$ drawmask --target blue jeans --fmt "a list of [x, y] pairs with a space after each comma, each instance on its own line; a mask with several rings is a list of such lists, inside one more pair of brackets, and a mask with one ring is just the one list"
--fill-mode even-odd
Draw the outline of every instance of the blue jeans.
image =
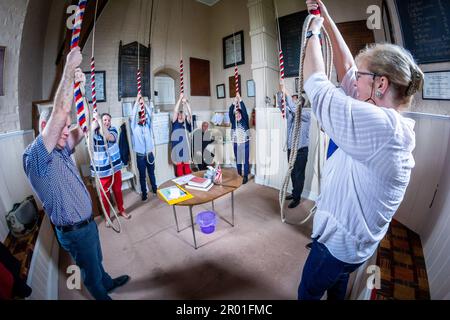
[[93, 221], [86, 226], [80, 229], [73, 231], [64, 233], [56, 229], [56, 234], [61, 245], [65, 250], [69, 252], [76, 264], [81, 270], [84, 284], [93, 297], [97, 300], [111, 300], [107, 292], [113, 285], [113, 281], [109, 275], [105, 271], [102, 265], [102, 254], [98, 231], [97, 224]]
[[[296, 159], [294, 165], [294, 167], [291, 173], [291, 177], [293, 188], [292, 195], [294, 200], [300, 200], [303, 191], [305, 179], [305, 172], [308, 156], [308, 147], [304, 147], [299, 149], [297, 153]], [[291, 154], [291, 150], [288, 150], [288, 160]]]
[[[236, 160], [236, 164], [238, 173], [240, 176], [248, 176], [250, 171], [249, 168], [249, 163], [250, 143], [248, 140], [247, 142], [240, 144], [234, 143], [234, 152]], [[244, 174], [242, 175], [242, 165], [244, 168]]]
[[346, 293], [349, 278], [349, 274], [357, 269], [363, 263], [355, 264], [351, 264], [343, 262], [335, 258], [323, 244], [314, 239], [311, 251], [305, 263], [302, 274], [301, 282], [298, 289], [298, 300], [320, 300], [326, 291], [328, 300], [344, 300]]
[[147, 194], [146, 183], [146, 169], [149, 176], [152, 189], [153, 193], [156, 193], [157, 190], [155, 174], [155, 162], [153, 153], [149, 153], [148, 156], [144, 155], [137, 154], [137, 163], [142, 194], [145, 195]]

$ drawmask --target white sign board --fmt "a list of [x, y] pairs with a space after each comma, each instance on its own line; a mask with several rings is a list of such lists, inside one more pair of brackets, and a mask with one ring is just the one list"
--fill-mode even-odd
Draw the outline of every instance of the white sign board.
[[440, 71], [438, 72], [425, 72], [425, 76], [423, 90], [423, 100], [450, 100], [450, 71]]
[[154, 137], [155, 137], [155, 144], [158, 145], [168, 144], [170, 140], [170, 114], [168, 113], [154, 113], [153, 116], [153, 121], [152, 121]]

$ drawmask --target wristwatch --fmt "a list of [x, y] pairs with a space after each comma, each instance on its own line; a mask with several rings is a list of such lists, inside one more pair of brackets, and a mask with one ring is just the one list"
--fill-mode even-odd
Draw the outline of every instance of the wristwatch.
[[308, 39], [312, 37], [314, 35], [318, 35], [320, 39], [320, 32], [316, 31], [309, 30], [306, 35], [306, 39]]

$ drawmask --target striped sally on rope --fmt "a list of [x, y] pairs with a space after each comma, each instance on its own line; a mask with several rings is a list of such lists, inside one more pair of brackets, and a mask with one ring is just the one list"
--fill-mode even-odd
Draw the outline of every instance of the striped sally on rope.
[[[280, 75], [280, 80], [281, 82], [284, 81], [285, 76], [284, 69], [284, 57], [282, 49], [280, 49], [279, 54]], [[284, 94], [282, 94], [281, 97], [281, 110], [283, 118], [283, 120], [286, 116], [286, 102]]]
[[[77, 117], [78, 123], [83, 132], [86, 133], [88, 130], [87, 126], [86, 109], [85, 109], [83, 97], [81, 89], [81, 85], [79, 82], [74, 84], [74, 97], [77, 110]], [[80, 0], [78, 6], [76, 17], [75, 24], [72, 35], [71, 46], [71, 50], [79, 46], [80, 37], [81, 29], [87, 2], [87, 0]]]
[[141, 100], [142, 94], [142, 82], [141, 73], [140, 69], [138, 69], [137, 74], [137, 83], [138, 95], [140, 95], [139, 104], [140, 102], [139, 119], [139, 124], [141, 125], [145, 125], [146, 121], [145, 112], [145, 106], [143, 100], [142, 98]]
[[180, 62], [180, 93], [183, 94], [184, 94], [184, 66], [183, 59], [181, 59]]

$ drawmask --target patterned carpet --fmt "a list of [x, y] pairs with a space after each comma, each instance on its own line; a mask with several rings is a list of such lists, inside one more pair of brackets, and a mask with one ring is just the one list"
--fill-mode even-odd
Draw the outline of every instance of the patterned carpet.
[[387, 233], [380, 245], [377, 258], [377, 264], [381, 269], [381, 289], [372, 291], [372, 299], [377, 300], [430, 300], [430, 295], [427, 274], [421, 242], [419, 235], [409, 229], [397, 221], [393, 220]]

